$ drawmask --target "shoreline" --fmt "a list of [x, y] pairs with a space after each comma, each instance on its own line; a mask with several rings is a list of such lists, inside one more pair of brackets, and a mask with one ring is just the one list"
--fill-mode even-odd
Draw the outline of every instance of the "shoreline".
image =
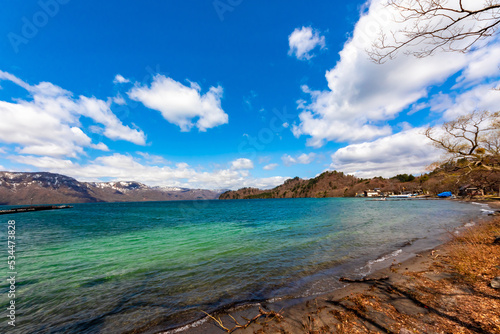
[[[241, 324], [246, 324], [246, 319], [250, 319], [259, 314], [260, 310], [276, 312], [283, 316], [282, 320], [269, 316], [263, 316], [244, 329], [238, 328], [236, 333], [344, 333], [341, 329], [334, 330], [335, 320], [331, 313], [337, 313], [337, 317], [342, 318], [342, 309], [349, 314], [354, 314], [354, 319], [351, 325], [360, 326], [366, 331], [351, 328], [347, 333], [357, 333], [382, 332], [399, 333], [399, 331], [389, 329], [394, 326], [389, 317], [383, 316], [381, 312], [372, 311], [375, 319], [363, 315], [349, 306], [354, 301], [361, 299], [371, 299], [365, 294], [375, 291], [375, 286], [380, 285], [385, 287], [405, 283], [412, 274], [431, 271], [432, 265], [443, 266], [442, 262], [448, 255], [452, 237], [448, 236], [447, 240], [441, 240], [440, 244], [429, 249], [405, 253], [406, 258], [398, 258], [401, 252], [394, 254], [390, 252], [371, 262], [372, 268], [366, 276], [369, 280], [388, 276], [387, 281], [377, 281], [349, 283], [333, 291], [309, 297], [284, 299], [229, 307], [215, 313], [178, 328], [160, 332], [165, 334], [176, 333], [196, 334], [201, 333], [214, 334], [228, 332], [215, 323], [218, 319], [227, 329], [231, 329], [235, 324], [233, 317]], [[479, 220], [472, 225], [466, 222], [460, 227], [454, 230], [460, 234], [475, 230], [481, 226], [500, 220], [496, 217], [484, 217], [478, 216]], [[416, 315], [422, 307], [413, 305], [415, 301], [408, 297], [399, 297], [397, 303], [401, 303], [400, 310], [405, 310]], [[487, 203], [492, 210], [500, 210], [500, 201], [485, 201], [475, 200], [466, 202], [483, 205]], [[391, 303], [386, 303], [385, 307], [398, 308]], [[438, 275], [438, 280], [448, 278], [444, 273], [442, 278]], [[417, 333], [420, 331], [409, 331], [404, 333]], [[464, 333], [474, 333], [479, 331], [465, 331]], [[381, 292], [375, 294], [378, 299]], [[424, 313], [429, 313], [424, 306]], [[500, 293], [496, 297], [500, 301]], [[323, 318], [331, 318], [330, 322]], [[497, 331], [500, 333], [500, 323]], [[393, 259], [392, 263], [386, 262]], [[500, 275], [500, 269], [496, 275]]]

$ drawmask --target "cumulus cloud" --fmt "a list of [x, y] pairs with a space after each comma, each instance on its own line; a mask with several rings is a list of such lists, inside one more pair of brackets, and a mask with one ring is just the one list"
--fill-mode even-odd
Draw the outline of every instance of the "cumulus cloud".
[[311, 27], [304, 27], [300, 28], [296, 28], [289, 36], [289, 50], [288, 55], [298, 57], [296, 58], [300, 60], [309, 60], [315, 56], [311, 53], [314, 49], [318, 47], [321, 49], [325, 48], [325, 37], [320, 35], [319, 31], [315, 30]]
[[[77, 120], [70, 113], [66, 113], [64, 109], [58, 109], [58, 103], [46, 103], [42, 105], [32, 102], [13, 103], [0, 101], [0, 117], [2, 120], [0, 123], [0, 141], [9, 144], [15, 144], [19, 145], [18, 149], [21, 153], [36, 154], [41, 154], [55, 156], [65, 155], [74, 157], [83, 152], [83, 147], [89, 147], [91, 144], [91, 139], [79, 128], [73, 125], [77, 124]], [[52, 105], [54, 109], [46, 109]]]
[[500, 100], [500, 92], [492, 89], [492, 86], [496, 86], [500, 85], [500, 80], [492, 83], [480, 84], [469, 90], [459, 93], [440, 94], [431, 99], [430, 104], [431, 111], [442, 113], [442, 118], [447, 121], [449, 121], [470, 113], [473, 111], [488, 111], [495, 112], [499, 110]]
[[265, 170], [274, 170], [277, 166], [278, 168], [278, 164], [277, 163], [273, 163], [271, 164], [266, 165], [262, 168]]
[[104, 125], [104, 129], [103, 134], [107, 137], [113, 140], [123, 140], [131, 142], [138, 145], [145, 145], [145, 136], [143, 132], [124, 126], [121, 122], [111, 110], [110, 107], [110, 103], [94, 98], [96, 97], [88, 98], [84, 96], [80, 96], [78, 102], [78, 109], [81, 115], [89, 117], [98, 123]]
[[250, 175], [247, 169], [233, 169], [234, 164], [241, 167], [249, 167], [248, 162], [242, 161], [248, 159], [239, 159], [230, 163], [230, 168], [207, 171], [201, 171], [185, 163], [180, 162], [172, 166], [143, 164], [137, 157], [116, 153], [112, 155], [98, 157], [83, 166], [66, 159], [47, 157], [23, 156], [13, 156], [8, 158], [14, 161], [52, 172], [70, 176], [82, 181], [119, 180], [133, 180], [145, 183], [152, 186], [169, 186], [210, 189], [236, 189], [242, 187], [248, 187], [271, 188], [283, 183], [288, 177], [277, 176], [266, 178], [255, 178]]
[[[372, 44], [380, 35], [379, 28], [389, 36], [391, 31], [396, 31], [401, 28], [393, 19], [397, 14], [389, 7], [383, 5], [381, 1], [374, 0], [367, 11], [356, 24], [352, 37], [348, 40], [339, 54], [340, 59], [334, 68], [326, 72], [327, 90], [314, 90], [306, 86], [301, 87], [307, 98], [298, 101], [298, 107], [301, 112], [299, 116], [300, 122], [291, 128], [296, 137], [303, 135], [308, 136], [307, 145], [315, 147], [319, 147], [330, 141], [353, 143], [371, 140], [391, 134], [393, 130], [386, 122], [397, 117], [399, 113], [412, 104], [427, 96], [431, 86], [441, 84], [453, 75], [466, 68], [461, 81], [483, 78], [492, 67], [491, 60], [497, 53], [497, 46], [485, 45], [480, 49], [467, 54], [450, 52], [436, 52], [432, 57], [420, 58], [406, 56], [402, 53], [394, 59], [383, 64], [375, 64], [369, 58], [365, 50], [370, 48]], [[410, 51], [417, 46], [409, 46], [405, 51]], [[493, 63], [498, 65], [498, 57]], [[471, 60], [476, 60], [475, 66]]]
[[221, 86], [211, 87], [205, 94], [201, 94], [201, 87], [194, 82], [188, 87], [170, 78], [158, 74], [154, 78], [150, 87], [138, 84], [128, 92], [128, 96], [133, 100], [141, 102], [147, 107], [161, 112], [162, 115], [167, 121], [180, 127], [182, 131], [190, 131], [192, 127], [197, 127], [201, 132], [228, 122], [228, 115], [221, 109], [221, 101], [223, 90]]
[[115, 84], [118, 83], [129, 83], [130, 81], [130, 80], [123, 77], [122, 75], [118, 74], [117, 74], [114, 79], [113, 81]]
[[316, 154], [315, 153], [311, 153], [307, 154], [304, 153], [297, 157], [297, 159], [298, 163], [303, 164], [308, 164], [312, 162], [316, 156]]
[[331, 157], [332, 161], [331, 168], [345, 172], [360, 177], [366, 178], [378, 176], [389, 177], [404, 173], [419, 174], [425, 172], [426, 167], [440, 159], [441, 152], [432, 146], [429, 139], [423, 135], [425, 128], [411, 128], [389, 136], [375, 140], [375, 141], [349, 145], [336, 151]]
[[121, 105], [125, 105], [126, 103], [126, 102], [122, 95], [118, 93], [117, 96], [113, 97], [112, 101], [116, 104]]
[[281, 159], [285, 165], [286, 166], [290, 166], [296, 164], [309, 164], [313, 161], [316, 156], [316, 154], [315, 153], [311, 153], [307, 154], [304, 153], [298, 156], [294, 157], [293, 157], [287, 154], [283, 155]]
[[145, 145], [145, 136], [143, 132], [123, 125], [119, 119], [111, 112], [109, 103], [95, 98], [88, 98], [84, 96], [75, 99], [70, 92], [48, 82], [43, 82], [33, 87], [11, 74], [0, 71], [0, 80], [8, 80], [25, 89], [31, 94], [32, 100], [26, 100], [18, 99], [14, 102], [0, 101], [0, 142], [17, 145], [17, 151], [22, 154], [41, 155], [55, 157], [61, 156], [76, 157], [83, 153], [85, 147], [101, 150], [109, 150], [104, 143], [93, 143], [90, 137], [81, 129], [80, 117], [85, 116], [91, 119], [96, 123], [102, 125], [101, 131], [104, 136], [114, 140], [125, 140], [141, 145]]
[[246, 170], [253, 169], [254, 167], [253, 162], [249, 159], [243, 158], [241, 158], [231, 162], [231, 168], [234, 170]]

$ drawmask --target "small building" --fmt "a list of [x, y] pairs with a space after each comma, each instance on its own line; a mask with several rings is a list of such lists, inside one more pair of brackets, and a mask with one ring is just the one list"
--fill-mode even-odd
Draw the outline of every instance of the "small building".
[[364, 191], [365, 197], [379, 197], [381, 196], [380, 189], [375, 189], [373, 190], [368, 190]]
[[484, 191], [481, 189], [477, 187], [464, 186], [459, 189], [459, 196], [464, 197], [483, 196], [484, 196]]

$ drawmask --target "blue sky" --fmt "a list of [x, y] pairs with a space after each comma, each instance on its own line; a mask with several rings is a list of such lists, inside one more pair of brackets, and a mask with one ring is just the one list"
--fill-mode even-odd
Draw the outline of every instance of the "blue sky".
[[424, 126], [438, 124], [475, 109], [491, 109], [497, 107], [500, 97], [491, 88], [499, 80], [500, 47], [496, 40], [490, 40], [468, 54], [442, 53], [423, 59], [402, 55], [380, 66], [370, 61], [365, 51], [378, 36], [377, 29], [393, 29], [396, 24], [384, 18], [384, 10], [379, 1], [316, 1], [277, 1], [273, 2], [238, 0], [194, 1], [87, 1], [65, 0], [17, 1], [7, 0], [0, 16], [0, 169], [14, 171], [50, 171], [65, 174], [84, 181], [135, 180], [151, 185], [209, 188], [269, 187], [280, 184], [288, 177], [312, 177], [328, 169], [336, 169], [362, 177], [424, 172], [426, 166], [440, 157], [421, 134]]

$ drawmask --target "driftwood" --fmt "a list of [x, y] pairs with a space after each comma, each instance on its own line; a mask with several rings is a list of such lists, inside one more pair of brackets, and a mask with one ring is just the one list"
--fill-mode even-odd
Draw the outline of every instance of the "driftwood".
[[382, 281], [387, 280], [390, 278], [387, 276], [382, 276], [384, 277], [376, 278], [370, 278], [354, 279], [350, 279], [345, 277], [341, 277], [339, 280], [339, 281], [352, 283], [361, 283], [365, 282]]
[[226, 327], [223, 323], [220, 317], [215, 317], [211, 315], [204, 311], [201, 311], [204, 313], [213, 320], [214, 320], [217, 325], [228, 333], [231, 333], [238, 329], [244, 329], [254, 322], [256, 322], [259, 318], [264, 317], [273, 319], [277, 319], [278, 321], [283, 319], [283, 315], [279, 312], [273, 311], [266, 311], [259, 307], [259, 313], [254, 317], [250, 319], [243, 317], [242, 318], [248, 322], [241, 324], [230, 314], [227, 315], [234, 321], [235, 325], [231, 328]]

